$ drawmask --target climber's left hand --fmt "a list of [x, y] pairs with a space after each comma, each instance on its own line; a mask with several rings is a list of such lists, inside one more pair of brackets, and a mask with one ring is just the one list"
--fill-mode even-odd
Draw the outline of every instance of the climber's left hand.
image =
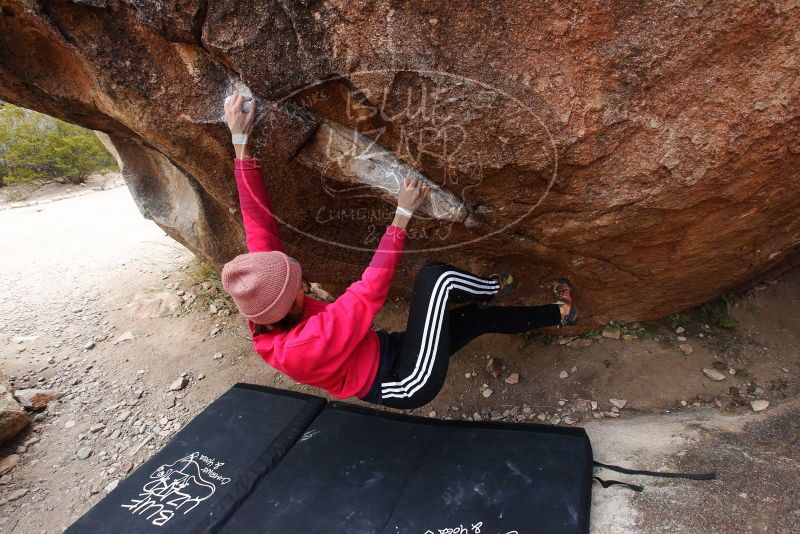
[[[256, 104], [255, 100], [249, 100], [249, 109], [246, 114], [244, 110], [245, 96], [237, 94], [227, 98], [224, 104], [225, 119], [232, 134], [244, 134], [249, 135], [252, 130], [256, 113]], [[237, 158], [242, 159], [250, 157], [250, 152], [246, 143], [242, 145], [234, 145]]]

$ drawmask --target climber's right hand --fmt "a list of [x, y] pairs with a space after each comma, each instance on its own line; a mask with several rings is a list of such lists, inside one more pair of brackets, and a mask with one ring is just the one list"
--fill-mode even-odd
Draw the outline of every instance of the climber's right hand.
[[227, 98], [224, 105], [225, 117], [228, 127], [232, 134], [250, 134], [253, 126], [256, 112], [256, 104], [255, 100], [249, 100], [249, 109], [246, 114], [243, 109], [245, 101], [245, 96], [237, 94]]
[[398, 207], [413, 213], [415, 210], [421, 206], [428, 196], [430, 187], [416, 176], [410, 179], [405, 179], [398, 196]]

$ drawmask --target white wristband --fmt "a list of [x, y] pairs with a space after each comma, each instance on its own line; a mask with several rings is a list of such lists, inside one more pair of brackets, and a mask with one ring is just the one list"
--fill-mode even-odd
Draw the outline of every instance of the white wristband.
[[247, 134], [242, 133], [238, 133], [236, 134], [232, 134], [232, 143], [235, 145], [243, 145], [247, 144], [248, 136]]
[[413, 217], [413, 212], [406, 209], [398, 206], [395, 213], [406, 217], [410, 219]]

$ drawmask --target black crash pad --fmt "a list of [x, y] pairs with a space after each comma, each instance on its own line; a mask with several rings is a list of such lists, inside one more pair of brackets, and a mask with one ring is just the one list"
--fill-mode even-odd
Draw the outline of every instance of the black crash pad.
[[70, 533], [96, 532], [353, 533], [493, 533], [588, 533], [593, 451], [583, 429], [527, 424], [445, 421], [389, 413], [338, 402], [327, 404], [320, 398], [240, 383], [214, 402], [173, 438], [161, 451], [132, 474], [69, 529]]

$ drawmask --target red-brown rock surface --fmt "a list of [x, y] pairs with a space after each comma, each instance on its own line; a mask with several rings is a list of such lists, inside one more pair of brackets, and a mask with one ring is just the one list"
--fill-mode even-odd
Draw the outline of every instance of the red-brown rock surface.
[[236, 90], [251, 92], [260, 103], [260, 118], [254, 133], [288, 250], [302, 261], [308, 279], [338, 285], [357, 276], [393, 208], [385, 201], [396, 175], [417, 170], [441, 185], [435, 201], [413, 225], [416, 232], [394, 290], [403, 294], [413, 269], [427, 258], [447, 260], [484, 273], [511, 269], [520, 279], [519, 302], [545, 299], [541, 285], [557, 275], [569, 275], [577, 284], [586, 326], [613, 320], [649, 319], [700, 303], [800, 260], [800, 42], [797, 31], [800, 9], [795, 2], [540, 2], [404, 3], [384, 1], [277, 2], [228, 1], [134, 2], [103, 0], [67, 2], [0, 2], [0, 98], [108, 133], [123, 162], [126, 180], [143, 213], [216, 267], [244, 248], [236, 202], [229, 137], [221, 118], [223, 97]]

